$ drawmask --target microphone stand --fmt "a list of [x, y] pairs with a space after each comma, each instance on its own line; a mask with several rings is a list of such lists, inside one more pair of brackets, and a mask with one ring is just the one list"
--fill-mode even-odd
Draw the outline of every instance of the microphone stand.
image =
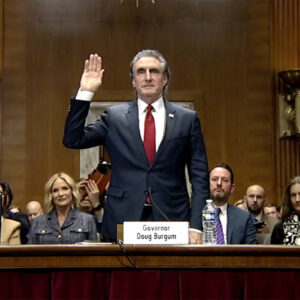
[[170, 221], [170, 220], [167, 216], [158, 206], [154, 200], [152, 194], [152, 189], [150, 186], [148, 189], [148, 195], [149, 195], [151, 200], [151, 204], [153, 204], [153, 205], [160, 213], [165, 219], [166, 221]]

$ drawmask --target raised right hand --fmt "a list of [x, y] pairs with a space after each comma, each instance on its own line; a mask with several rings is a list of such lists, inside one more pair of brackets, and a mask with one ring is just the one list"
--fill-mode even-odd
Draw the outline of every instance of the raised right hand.
[[89, 59], [85, 61], [84, 66], [84, 70], [81, 79], [80, 83], [80, 87], [82, 91], [87, 91], [95, 93], [100, 86], [101, 86], [103, 77], [104, 69], [102, 69], [102, 58], [97, 54], [90, 54]]

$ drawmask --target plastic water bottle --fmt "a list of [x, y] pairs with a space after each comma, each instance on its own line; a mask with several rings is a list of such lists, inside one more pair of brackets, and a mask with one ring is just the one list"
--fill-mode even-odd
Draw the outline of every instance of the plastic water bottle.
[[202, 215], [203, 235], [203, 244], [208, 245], [215, 245], [216, 243], [216, 212], [214, 207], [212, 204], [213, 200], [207, 198], [206, 203], [206, 204], [203, 210]]

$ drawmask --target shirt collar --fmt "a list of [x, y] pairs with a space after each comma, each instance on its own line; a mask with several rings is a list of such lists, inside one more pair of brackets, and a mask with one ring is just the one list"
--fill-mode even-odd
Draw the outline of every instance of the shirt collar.
[[[156, 112], [160, 110], [164, 107], [164, 104], [163, 97], [160, 97], [160, 98], [151, 104], [153, 108]], [[142, 100], [138, 98], [137, 102], [138, 106], [138, 109], [140, 114], [146, 112], [148, 105], [147, 103]]]
[[228, 203], [223, 204], [225, 205], [219, 206], [214, 205], [215, 208], [220, 208], [222, 214], [224, 214], [228, 211], [227, 210]]
[[255, 215], [255, 219], [259, 220], [257, 221], [259, 222], [263, 221], [263, 213], [261, 210], [260, 215], [259, 213], [256, 217]]

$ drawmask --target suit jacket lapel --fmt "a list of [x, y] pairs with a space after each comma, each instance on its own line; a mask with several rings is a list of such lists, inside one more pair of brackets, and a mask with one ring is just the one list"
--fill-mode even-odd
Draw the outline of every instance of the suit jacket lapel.
[[[133, 142], [136, 143], [136, 147], [138, 154], [141, 158], [144, 163], [148, 166], [148, 162], [144, 147], [144, 145], [140, 135], [139, 126], [138, 114], [137, 99], [136, 101], [131, 102], [128, 109], [126, 115], [131, 133], [133, 137]], [[166, 119], [165, 134], [154, 159], [151, 166], [152, 166], [159, 157], [160, 153], [161, 153], [168, 143], [173, 134], [173, 130], [175, 125], [176, 119], [176, 109], [171, 103], [166, 100], [164, 100], [165, 107], [166, 111]]]
[[234, 221], [234, 217], [232, 213], [233, 213], [232, 208], [228, 203], [227, 208], [227, 244], [230, 244], [232, 236], [233, 230], [232, 226], [231, 225]]
[[139, 125], [138, 114], [137, 100], [130, 102], [129, 107], [126, 116], [132, 136], [132, 142], [135, 143], [135, 149], [137, 149], [137, 153], [140, 157], [142, 162], [144, 162], [148, 166], [148, 162], [144, 147], [144, 145], [140, 135]]
[[65, 228], [70, 226], [73, 225], [76, 219], [76, 211], [74, 209], [70, 209], [70, 210], [64, 223], [62, 226], [62, 228]]
[[71, 209], [68, 214], [66, 219], [62, 227], [60, 228], [57, 217], [56, 211], [54, 209], [48, 216], [49, 226], [53, 229], [59, 232], [61, 232], [61, 228], [63, 228], [69, 227], [69, 226], [73, 225], [73, 224], [76, 219], [76, 211], [73, 209]]
[[50, 227], [54, 230], [59, 232], [61, 231], [59, 225], [56, 213], [56, 210], [54, 209], [48, 214], [47, 219], [48, 217], [48, 223]]
[[173, 131], [175, 126], [176, 120], [176, 107], [172, 105], [173, 104], [164, 99], [165, 106], [166, 112], [166, 119], [165, 134], [163, 139], [157, 152], [157, 154], [158, 158], [160, 154], [167, 145], [170, 139], [173, 135]]

